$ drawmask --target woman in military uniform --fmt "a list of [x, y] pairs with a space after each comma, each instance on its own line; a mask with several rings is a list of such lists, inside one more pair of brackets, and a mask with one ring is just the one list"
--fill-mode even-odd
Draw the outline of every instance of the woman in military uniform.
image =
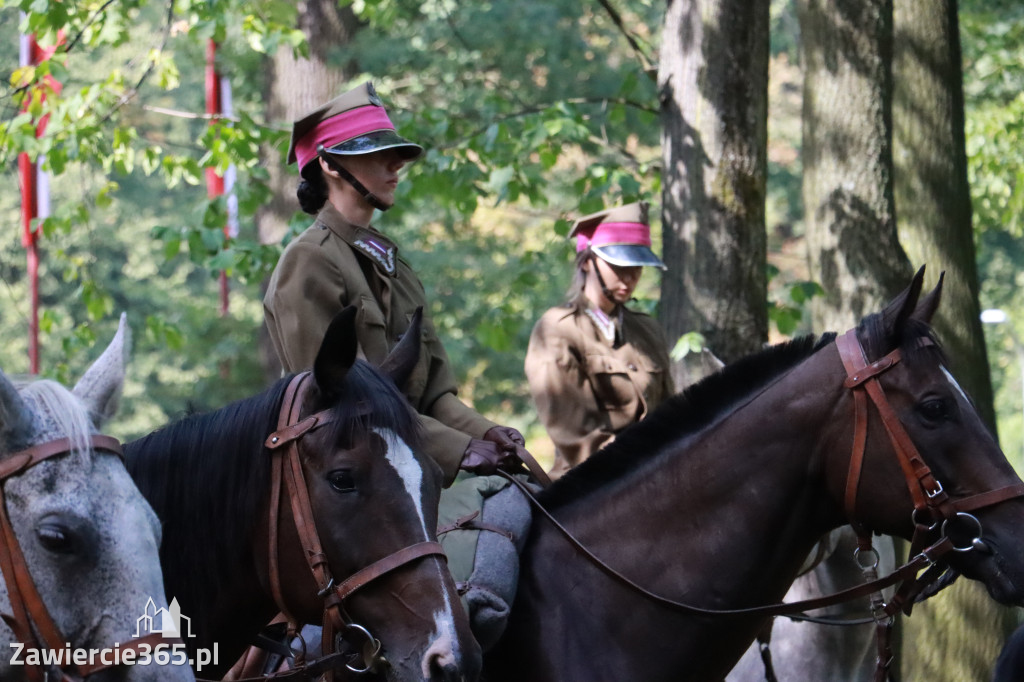
[[[274, 347], [286, 371], [292, 372], [310, 369], [328, 324], [344, 306], [357, 306], [357, 330], [360, 355], [373, 364], [380, 364], [407, 329], [416, 307], [427, 309], [424, 287], [393, 241], [370, 224], [374, 210], [386, 211], [392, 206], [401, 168], [421, 154], [423, 148], [398, 135], [371, 83], [364, 83], [300, 118], [294, 125], [287, 162], [300, 165], [299, 202], [304, 211], [316, 216], [315, 222], [287, 246], [274, 271], [264, 301], [265, 318]], [[448, 486], [460, 468], [476, 473], [491, 474], [499, 467], [513, 467], [524, 439], [516, 429], [495, 424], [464, 404], [457, 396], [457, 388], [445, 350], [425, 314], [419, 363], [403, 390], [421, 417], [426, 451], [441, 466]]]
[[647, 416], [648, 412], [673, 393], [666, 342], [660, 326], [651, 316], [627, 308], [645, 266], [666, 268], [650, 248], [651, 242], [646, 203], [640, 202], [596, 213], [577, 220], [569, 236], [578, 242], [574, 277], [566, 305], [548, 310], [533, 327], [524, 368], [539, 415], [556, 449], [551, 478], [558, 477], [612, 440], [617, 432]]

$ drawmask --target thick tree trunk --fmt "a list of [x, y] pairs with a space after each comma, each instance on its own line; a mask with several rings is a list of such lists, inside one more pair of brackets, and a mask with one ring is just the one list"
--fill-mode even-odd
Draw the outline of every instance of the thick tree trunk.
[[[803, 104], [803, 191], [810, 276], [819, 281], [826, 293], [812, 302], [812, 320], [815, 331], [845, 331], [867, 314], [877, 311], [909, 283], [912, 269], [898, 239], [893, 195], [891, 131], [892, 113], [892, 0], [797, 0], [805, 76]], [[898, 629], [893, 644], [897, 651], [901, 650], [901, 633]], [[893, 668], [899, 680], [900, 663], [898, 658]]]
[[906, 256], [898, 241], [893, 200], [891, 137], [891, 108], [892, 0], [798, 0], [805, 74], [803, 109], [803, 192], [811, 277], [818, 279], [825, 291], [812, 308], [813, 325], [816, 331], [843, 331], [858, 322], [864, 315], [875, 311], [906, 286], [912, 273]]
[[[340, 69], [329, 60], [334, 46], [344, 45], [359, 27], [350, 7], [341, 8], [335, 0], [305, 0], [299, 3], [299, 27], [306, 35], [309, 47], [309, 58], [296, 58], [288, 48], [279, 49], [269, 60], [266, 93], [266, 121], [286, 127], [303, 114], [339, 94], [343, 83], [355, 73], [355, 67]], [[286, 160], [279, 149], [267, 147], [263, 151], [264, 164], [268, 171], [273, 198], [256, 216], [259, 238], [264, 243], [274, 243], [282, 238], [291, 220], [300, 210], [295, 192], [298, 182], [297, 173], [286, 166]], [[264, 325], [260, 337], [260, 350], [268, 380], [278, 378], [282, 369]]]
[[[901, 240], [914, 264], [927, 264], [934, 282], [941, 270], [946, 272], [942, 304], [934, 323], [959, 381], [972, 396], [979, 412], [994, 431], [995, 421], [986, 353], [979, 316], [978, 285], [964, 134], [964, 106], [956, 0], [897, 0], [894, 7], [894, 140], [895, 194]], [[994, 603], [980, 584], [963, 580], [916, 610], [905, 626], [904, 676], [908, 679], [946, 680], [989, 679], [1001, 644], [1017, 622], [1012, 612]]]
[[[658, 74], [663, 126], [663, 252], [668, 269], [662, 284], [661, 319], [671, 342], [687, 331], [700, 331], [715, 354], [728, 362], [759, 348], [767, 340], [767, 320], [765, 208], [769, 1], [726, 0], [702, 1], [668, 0]], [[677, 376], [680, 386], [686, 380]]]

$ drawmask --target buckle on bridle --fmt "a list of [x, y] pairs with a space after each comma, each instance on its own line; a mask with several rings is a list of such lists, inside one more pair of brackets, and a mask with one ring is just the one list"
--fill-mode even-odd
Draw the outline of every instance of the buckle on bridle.
[[326, 586], [317, 592], [317, 597], [323, 598], [333, 591], [335, 587], [335, 580], [333, 575]]
[[944, 491], [943, 487], [940, 481], [936, 479], [935, 482], [937, 489], [933, 491], [925, 490], [925, 493], [929, 499], [933, 499], [943, 493]]

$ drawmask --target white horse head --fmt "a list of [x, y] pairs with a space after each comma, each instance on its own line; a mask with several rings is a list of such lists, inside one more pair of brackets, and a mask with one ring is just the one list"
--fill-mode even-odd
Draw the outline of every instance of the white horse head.
[[[137, 489], [118, 456], [93, 449], [91, 437], [115, 411], [123, 385], [129, 334], [123, 314], [118, 331], [110, 345], [70, 392], [53, 380], [10, 380], [0, 371], [0, 469], [26, 448], [66, 438], [71, 450], [16, 472], [2, 482], [7, 515], [37, 592], [70, 653], [80, 650], [96, 650], [94, 663], [101, 663], [100, 652], [131, 641], [150, 599], [159, 609], [167, 606], [158, 554], [160, 529], [156, 516]], [[33, 650], [43, 644], [18, 645], [8, 584], [0, 579], [0, 679], [13, 682], [25, 679]], [[158, 666], [156, 656], [138, 657], [151, 665], [120, 666], [96, 673], [90, 680], [143, 682], [195, 680], [191, 669], [183, 659], [178, 666]], [[53, 667], [50, 679], [63, 679]]]

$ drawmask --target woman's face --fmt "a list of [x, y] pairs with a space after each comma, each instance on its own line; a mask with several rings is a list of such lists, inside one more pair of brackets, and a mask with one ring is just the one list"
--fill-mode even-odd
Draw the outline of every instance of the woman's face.
[[399, 170], [408, 162], [399, 149], [393, 148], [367, 154], [347, 156], [342, 159], [343, 166], [351, 173], [373, 194], [384, 203], [389, 206], [393, 204], [395, 193], [399, 180]]
[[[587, 270], [587, 280], [585, 291], [587, 297], [608, 312], [617, 305], [626, 303], [631, 299], [640, 279], [642, 272], [642, 266], [619, 266], [610, 264], [597, 256], [584, 266]], [[603, 279], [605, 286], [612, 296], [612, 301], [605, 296], [600, 283], [593, 270], [595, 263]]]

